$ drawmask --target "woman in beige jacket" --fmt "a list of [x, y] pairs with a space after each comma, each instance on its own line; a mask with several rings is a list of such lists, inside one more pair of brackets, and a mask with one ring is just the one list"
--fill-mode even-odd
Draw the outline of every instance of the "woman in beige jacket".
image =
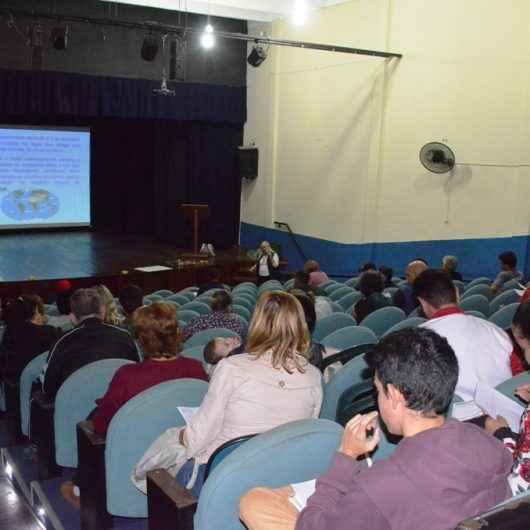
[[181, 470], [177, 478], [183, 485], [187, 485], [191, 476], [196, 475], [193, 491], [197, 496], [202, 486], [205, 465], [212, 454], [217, 448], [228, 441], [245, 435], [261, 433], [278, 426], [292, 421], [318, 417], [323, 399], [321, 373], [304, 358], [310, 346], [310, 339], [302, 307], [296, 298], [284, 292], [267, 292], [259, 298], [250, 327], [246, 353], [226, 358], [219, 363], [213, 375], [208, 392], [199, 409], [185, 429], [181, 433], [181, 441], [186, 448], [188, 461]]

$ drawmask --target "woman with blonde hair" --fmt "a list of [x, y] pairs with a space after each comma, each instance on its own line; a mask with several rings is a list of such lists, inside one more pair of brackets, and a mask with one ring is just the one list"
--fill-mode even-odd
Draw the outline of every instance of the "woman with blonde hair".
[[263, 241], [260, 246], [257, 252], [255, 265], [249, 270], [257, 272], [257, 282], [258, 286], [273, 278], [277, 269], [278, 269], [280, 263], [278, 254], [273, 249], [268, 241]]
[[120, 314], [119, 310], [113, 295], [108, 288], [104, 285], [98, 285], [96, 289], [102, 300], [105, 307], [105, 317], [104, 321], [109, 324], [117, 326], [126, 318]]
[[204, 481], [205, 464], [216, 449], [227, 441], [246, 435], [261, 433], [286, 423], [301, 419], [318, 418], [323, 397], [320, 372], [304, 358], [310, 346], [310, 338], [302, 307], [294, 296], [283, 292], [266, 292], [259, 298], [251, 323], [246, 349], [246, 353], [225, 358], [219, 362], [210, 382], [209, 390], [197, 412], [185, 429], [181, 431], [180, 440], [185, 447], [188, 460], [177, 476], [180, 483], [190, 488], [197, 497]]

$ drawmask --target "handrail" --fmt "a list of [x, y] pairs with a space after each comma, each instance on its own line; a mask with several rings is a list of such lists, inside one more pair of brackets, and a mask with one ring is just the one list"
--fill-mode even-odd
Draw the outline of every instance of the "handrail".
[[292, 230], [289, 224], [284, 222], [274, 221], [274, 223], [278, 228], [282, 228], [282, 227], [286, 228], [293, 242], [299, 253], [306, 262], [308, 259], [305, 253], [298, 242], [293, 231]]

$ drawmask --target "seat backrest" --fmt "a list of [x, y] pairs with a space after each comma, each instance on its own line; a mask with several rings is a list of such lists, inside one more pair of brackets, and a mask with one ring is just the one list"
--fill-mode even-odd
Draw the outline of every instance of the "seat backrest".
[[144, 305], [146, 301], [149, 301], [150, 303], [159, 302], [164, 300], [164, 297], [161, 296], [153, 293], [154, 294], [151, 294], [144, 296]]
[[491, 285], [492, 281], [490, 278], [484, 277], [480, 277], [473, 280], [466, 285], [465, 290], [467, 290], [475, 286], [475, 285], [482, 284]]
[[377, 409], [377, 400], [372, 379], [367, 379], [348, 388], [341, 394], [338, 401], [336, 415], [336, 420], [340, 425], [345, 426], [348, 421], [358, 414], [365, 414]]
[[486, 316], [482, 313], [479, 311], [474, 310], [470, 310], [465, 312], [466, 314], [474, 316], [478, 318], [486, 319]]
[[284, 287], [285, 289], [289, 289], [293, 287], [294, 283], [294, 278], [290, 279], [285, 282], [284, 283]]
[[189, 302], [189, 301], [187, 297], [180, 294], [172, 294], [165, 299], [166, 303], [170, 301], [175, 302], [181, 306]]
[[158, 290], [151, 294], [160, 296], [166, 298], [173, 295], [174, 294], [173, 291], [172, 291], [165, 289], [160, 289], [162, 290]]
[[340, 329], [326, 336], [321, 342], [325, 347], [330, 347], [335, 348], [340, 351], [362, 344], [377, 344], [377, 338], [373, 332], [368, 328], [357, 326], [349, 326]]
[[336, 290], [340, 288], [344, 287], [344, 284], [337, 282], [333, 280], [330, 280], [330, 281], [319, 286], [327, 293], [328, 296]]
[[427, 320], [425, 318], [417, 317], [411, 317], [403, 320], [399, 322], [386, 331], [382, 336], [383, 338], [391, 333], [399, 331], [405, 329], [413, 328], [419, 326]]
[[217, 466], [203, 486], [199, 500], [194, 522], [194, 530], [245, 530], [239, 519], [239, 501], [242, 495], [254, 487], [261, 486], [276, 488], [287, 484], [307, 481], [323, 474], [328, 470], [341, 439], [343, 429], [337, 423], [323, 420], [301, 420], [281, 426], [259, 435], [246, 442], [229, 455]]
[[344, 391], [353, 385], [361, 382], [367, 379], [371, 379], [371, 375], [363, 355], [353, 358], [353, 359], [344, 365], [344, 367], [335, 374], [328, 383], [324, 385], [324, 396], [321, 411], [319, 417], [324, 419], [335, 420], [338, 402]]
[[334, 313], [343, 313], [352, 314], [352, 308], [350, 308], [350, 310], [345, 311], [343, 307], [336, 302], [330, 301], [330, 305], [333, 312]]
[[511, 289], [503, 292], [495, 297], [490, 303], [489, 310], [490, 308], [490, 315], [495, 313], [504, 306], [514, 303], [519, 302], [520, 296], [515, 289]]
[[187, 323], [188, 323], [195, 318], [201, 316], [198, 312], [187, 309], [179, 308], [177, 312], [177, 317], [179, 321], [183, 321]]
[[232, 307], [232, 312], [241, 316], [244, 317], [247, 323], [247, 325], [250, 321], [252, 313], [251, 312], [248, 308], [242, 305], [236, 304], [235, 303]]
[[505, 330], [510, 328], [512, 324], [513, 318], [520, 304], [516, 302], [503, 307], [490, 316], [489, 321], [495, 324]]
[[345, 285], [350, 287], [355, 288], [357, 287], [359, 281], [359, 277], [353, 277], [351, 278], [345, 282], [344, 283]]
[[482, 295], [478, 294], [476, 295], [472, 295], [460, 301], [460, 308], [464, 311], [475, 310], [483, 313], [487, 318], [490, 314], [490, 304], [487, 298]]
[[313, 334], [313, 340], [317, 342], [320, 341], [333, 332], [348, 326], [355, 326], [356, 323], [352, 316], [342, 313], [334, 313], [317, 321]]
[[198, 345], [200, 346], [196, 346], [189, 348], [183, 349], [183, 351], [179, 354], [182, 356], [200, 361], [202, 363], [204, 363], [204, 345]]
[[204, 480], [205, 482], [212, 471], [230, 454], [245, 442], [249, 440], [255, 436], [254, 434], [243, 436], [230, 440], [218, 447], [210, 457], [206, 465], [204, 476]]
[[252, 301], [247, 297], [244, 297], [238, 296], [233, 298], [233, 305], [237, 305], [246, 308], [250, 313], [253, 309], [256, 302]]
[[182, 309], [194, 311], [200, 314], [208, 314], [212, 312], [211, 306], [206, 304], [206, 303], [198, 301], [192, 301], [182, 306]]
[[224, 328], [212, 328], [197, 333], [188, 339], [184, 344], [184, 349], [191, 348], [197, 346], [204, 346], [214, 338], [223, 337], [237, 337], [241, 338], [237, 333], [231, 330]]
[[519, 399], [515, 395], [515, 391], [517, 387], [523, 385], [530, 384], [530, 372], [525, 372], [513, 377], [497, 385], [496, 389], [501, 393], [507, 397], [520, 404]]
[[61, 386], [56, 396], [54, 416], [55, 443], [56, 459], [57, 464], [64, 467], [76, 467], [78, 463], [76, 426], [79, 422], [84, 421], [96, 405], [96, 399], [103, 397], [115, 372], [121, 367], [128, 364], [132, 364], [132, 361], [121, 359], [104, 359], [87, 365], [81, 368], [68, 377]]
[[381, 308], [371, 313], [364, 318], [360, 325], [372, 330], [376, 336], [380, 337], [393, 326], [404, 320], [406, 317], [404, 311], [396, 307], [390, 306]]
[[147, 517], [147, 497], [134, 486], [130, 478], [132, 470], [152, 443], [169, 428], [182, 426], [185, 422], [177, 411], [177, 406], [199, 407], [209, 386], [206, 382], [195, 379], [179, 379], [159, 384], [139, 394], [127, 402], [112, 419], [107, 433], [105, 454], [107, 499], [107, 510], [113, 515], [125, 517]]
[[20, 406], [21, 430], [24, 435], [29, 436], [31, 402], [31, 391], [33, 383], [40, 375], [46, 363], [47, 357], [49, 352], [44, 352], [33, 359], [29, 362], [21, 373], [20, 384]]
[[502, 286], [503, 291], [505, 291], [513, 289], [520, 289], [519, 285], [522, 284], [522, 280], [513, 279], [504, 283]]
[[219, 291], [224, 291], [224, 289], [220, 287], [218, 287], [216, 288], [210, 289], [204, 292], [200, 295], [196, 297], [196, 300], [201, 300], [204, 298], [212, 298], [214, 294], [218, 292]]
[[461, 297], [462, 301], [463, 300], [469, 297], [477, 294], [485, 296], [488, 300], [492, 300], [493, 294], [488, 284], [478, 284], [466, 290], [465, 290]]
[[463, 293], [465, 289], [465, 285], [463, 281], [455, 280], [453, 281], [454, 285], [458, 288], [459, 293]]
[[344, 310], [347, 310], [358, 302], [363, 297], [362, 293], [357, 291], [353, 291], [348, 293], [336, 301]]
[[355, 290], [350, 287], [343, 285], [340, 288], [335, 290], [329, 294], [328, 295], [331, 300], [337, 302], [346, 295], [355, 292]]

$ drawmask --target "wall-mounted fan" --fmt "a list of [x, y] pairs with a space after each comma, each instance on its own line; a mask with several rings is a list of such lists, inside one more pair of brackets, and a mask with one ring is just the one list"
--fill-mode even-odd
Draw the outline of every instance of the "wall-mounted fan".
[[444, 144], [437, 142], [431, 142], [422, 147], [419, 157], [422, 164], [427, 170], [438, 174], [442, 174], [451, 171], [455, 165], [455, 156], [452, 150]]

